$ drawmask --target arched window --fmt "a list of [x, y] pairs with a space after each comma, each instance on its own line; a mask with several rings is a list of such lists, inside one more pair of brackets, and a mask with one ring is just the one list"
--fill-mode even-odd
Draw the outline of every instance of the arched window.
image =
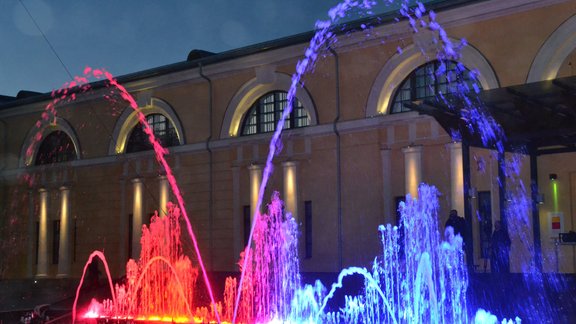
[[77, 156], [75, 147], [71, 139], [64, 131], [57, 130], [48, 134], [40, 145], [35, 160], [35, 165], [42, 165], [70, 161], [75, 160]]
[[[411, 111], [404, 105], [417, 100], [434, 100], [438, 94], [442, 94], [446, 95], [457, 91], [458, 82], [462, 77], [471, 91], [473, 91], [472, 84], [475, 82], [469, 70], [460, 63], [449, 60], [443, 68], [440, 61], [432, 61], [421, 66], [413, 71], [402, 83], [397, 89], [389, 111], [396, 113]], [[478, 87], [481, 87], [477, 81]]]
[[[288, 103], [287, 92], [281, 91], [275, 91], [267, 94], [259, 98], [253, 105], [245, 115], [242, 125], [242, 135], [250, 135], [262, 133], [274, 132], [277, 124], [280, 119], [284, 109]], [[310, 116], [300, 101], [295, 98], [292, 111], [289, 117], [285, 120], [284, 129], [297, 128], [304, 127], [310, 125]]]
[[[167, 147], [179, 145], [179, 141], [177, 133], [174, 127], [168, 118], [161, 114], [150, 114], [146, 116], [147, 122], [153, 131], [156, 138], [162, 146]], [[139, 122], [132, 130], [127, 141], [126, 152], [130, 153], [149, 150], [153, 148], [148, 136], [144, 131], [143, 127]]]

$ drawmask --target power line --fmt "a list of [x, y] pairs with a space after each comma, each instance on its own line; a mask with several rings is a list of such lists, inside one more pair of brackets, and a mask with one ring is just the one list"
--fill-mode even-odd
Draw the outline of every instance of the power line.
[[62, 60], [49, 40], [46, 35], [40, 27], [37, 22], [28, 9], [22, 0], [19, 0], [19, 2], [26, 12], [35, 26], [41, 34], [44, 39], [54, 55], [55, 55], [58, 60], [63, 68], [71, 79], [73, 80], [74, 78], [69, 70]]
[[[74, 77], [53, 46], [31, 13], [22, 0], [18, 0], [37, 29], [41, 34], [47, 44], [60, 63], [62, 67], [65, 71], [69, 77], [72, 82]], [[113, 140], [112, 132], [107, 126], [106, 124], [101, 121], [100, 117], [95, 112], [92, 103], [90, 103], [89, 106], [92, 112], [97, 118], [106, 130], [109, 139]], [[158, 201], [154, 196], [151, 191], [148, 185], [144, 181], [144, 186], [149, 195], [155, 202], [157, 205]], [[135, 172], [138, 177], [141, 176], [135, 167]]]

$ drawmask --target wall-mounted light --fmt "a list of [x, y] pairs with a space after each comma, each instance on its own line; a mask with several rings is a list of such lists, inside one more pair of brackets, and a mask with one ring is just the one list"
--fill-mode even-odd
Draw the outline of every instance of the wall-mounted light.
[[549, 174], [549, 178], [552, 182], [553, 181], [557, 180], [557, 174], [553, 173]]

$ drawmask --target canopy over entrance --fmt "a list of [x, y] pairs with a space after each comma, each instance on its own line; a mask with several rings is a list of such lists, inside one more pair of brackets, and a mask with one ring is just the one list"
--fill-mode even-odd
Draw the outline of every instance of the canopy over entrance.
[[[576, 76], [481, 91], [478, 96], [487, 113], [501, 126], [506, 136], [505, 146], [507, 151], [514, 151], [521, 146], [525, 146], [537, 155], [570, 152], [576, 152]], [[484, 147], [478, 134], [470, 133], [465, 121], [460, 118], [459, 108], [457, 101], [452, 109], [441, 103], [434, 101], [420, 101], [407, 105], [411, 109], [434, 117], [449, 134], [459, 131], [463, 141], [473, 146]]]

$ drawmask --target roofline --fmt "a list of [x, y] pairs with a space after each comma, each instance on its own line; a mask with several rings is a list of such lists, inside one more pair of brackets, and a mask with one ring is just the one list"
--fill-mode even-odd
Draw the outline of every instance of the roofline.
[[[219, 63], [247, 56], [300, 44], [307, 43], [313, 38], [316, 31], [312, 30], [306, 32], [263, 42], [223, 52], [189, 61], [182, 61], [114, 77], [120, 84], [127, 83], [181, 71]], [[337, 36], [351, 32], [358, 31], [361, 25], [378, 26], [386, 25], [397, 21], [397, 19], [405, 20], [405, 17], [400, 17], [397, 11], [393, 11], [376, 15], [339, 24], [332, 26], [333, 31]], [[489, 0], [434, 0], [426, 4], [427, 10], [442, 11], [457, 8], [468, 4], [489, 1]], [[52, 97], [52, 91], [34, 96], [20, 99], [15, 97], [11, 100], [4, 103], [0, 103], [0, 110], [50, 100]], [[106, 80], [100, 80], [88, 83], [92, 89], [99, 89], [106, 86]], [[77, 93], [83, 91], [78, 87], [70, 89], [69, 93]]]

